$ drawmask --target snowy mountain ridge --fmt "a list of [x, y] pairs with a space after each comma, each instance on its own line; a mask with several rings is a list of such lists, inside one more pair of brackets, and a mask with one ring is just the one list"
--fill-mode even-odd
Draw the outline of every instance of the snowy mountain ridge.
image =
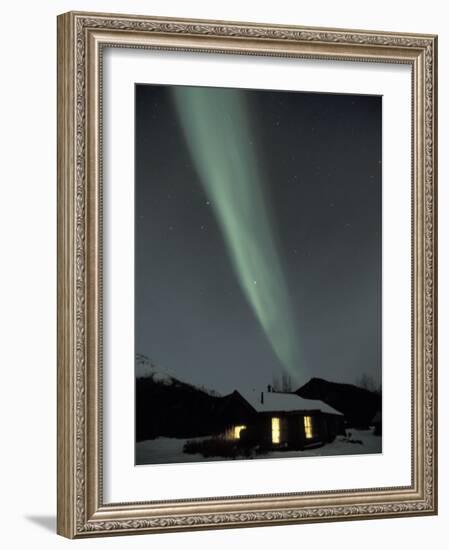
[[149, 358], [142, 354], [136, 354], [135, 362], [136, 368], [135, 373], [136, 379], [150, 379], [155, 383], [167, 386], [176, 385], [184, 385], [212, 396], [220, 397], [220, 393], [212, 389], [209, 389], [203, 386], [198, 386], [184, 381], [157, 366]]
[[164, 384], [168, 386], [180, 381], [168, 373], [160, 369], [145, 356], [141, 354], [136, 354], [136, 378], [150, 378], [156, 383]]

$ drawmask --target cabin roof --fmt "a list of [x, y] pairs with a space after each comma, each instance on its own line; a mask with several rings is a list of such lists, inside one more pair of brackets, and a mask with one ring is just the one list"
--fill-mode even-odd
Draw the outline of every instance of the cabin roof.
[[344, 415], [320, 400], [305, 399], [293, 393], [271, 392], [263, 391], [263, 404], [261, 401], [261, 392], [256, 390], [251, 391], [246, 391], [239, 392], [244, 399], [258, 412], [275, 412], [312, 411], [320, 411], [324, 413], [342, 416]]

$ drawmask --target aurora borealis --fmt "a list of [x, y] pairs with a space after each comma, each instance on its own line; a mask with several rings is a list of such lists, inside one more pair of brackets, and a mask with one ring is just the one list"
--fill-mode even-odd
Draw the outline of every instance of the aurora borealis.
[[262, 162], [258, 152], [245, 95], [237, 90], [208, 88], [174, 87], [172, 91], [187, 143], [200, 178], [218, 221], [238, 281], [276, 356], [289, 374], [297, 379], [298, 369], [302, 370], [299, 345], [299, 333], [291, 307], [288, 290], [276, 243], [271, 212], [264, 189]]
[[381, 194], [382, 98], [372, 96], [139, 84], [135, 88], [135, 349], [164, 370], [184, 381], [226, 394], [236, 389], [264, 389], [274, 379], [289, 374], [297, 388], [314, 376], [337, 382], [355, 383], [362, 373], [381, 382]]

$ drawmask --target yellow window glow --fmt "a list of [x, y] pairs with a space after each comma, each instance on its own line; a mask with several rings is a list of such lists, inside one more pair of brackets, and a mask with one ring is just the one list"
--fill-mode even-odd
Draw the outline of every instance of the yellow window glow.
[[304, 425], [305, 435], [306, 439], [310, 439], [313, 438], [312, 425], [312, 418], [309, 416], [305, 416], [304, 419]]
[[272, 443], [279, 444], [280, 442], [280, 419], [276, 417], [272, 417]]
[[234, 439], [240, 439], [240, 432], [246, 428], [246, 426], [245, 425], [241, 425], [239, 426], [235, 426], [234, 429]]

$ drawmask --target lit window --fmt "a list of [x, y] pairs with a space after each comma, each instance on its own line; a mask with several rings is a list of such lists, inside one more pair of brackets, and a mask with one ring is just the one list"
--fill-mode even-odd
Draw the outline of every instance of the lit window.
[[235, 426], [234, 429], [234, 439], [240, 439], [240, 432], [246, 428], [246, 426], [245, 425], [241, 425], [239, 426]]
[[277, 444], [281, 443], [280, 442], [280, 419], [276, 417], [272, 417], [272, 443]]
[[305, 435], [306, 439], [310, 439], [313, 438], [312, 425], [312, 418], [309, 416], [305, 416], [304, 419], [304, 425]]

